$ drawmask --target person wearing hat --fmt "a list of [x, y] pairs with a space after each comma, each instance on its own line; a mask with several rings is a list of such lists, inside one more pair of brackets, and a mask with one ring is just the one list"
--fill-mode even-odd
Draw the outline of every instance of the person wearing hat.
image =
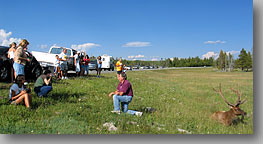
[[45, 70], [42, 75], [39, 76], [36, 81], [34, 85], [34, 92], [40, 97], [46, 97], [49, 92], [52, 91], [53, 87], [52, 89], [52, 77], [51, 73], [52, 74], [50, 70]]
[[75, 70], [78, 77], [80, 74], [80, 51], [76, 51], [78, 52], [74, 55], [74, 60]]

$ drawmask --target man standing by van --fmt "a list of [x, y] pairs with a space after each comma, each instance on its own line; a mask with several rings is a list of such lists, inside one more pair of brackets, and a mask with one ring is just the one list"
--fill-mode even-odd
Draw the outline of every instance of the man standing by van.
[[59, 56], [60, 63], [61, 75], [62, 79], [68, 79], [67, 74], [68, 69], [67, 60], [67, 54], [66, 56], [67, 49], [65, 48], [63, 48], [63, 52], [61, 52], [61, 54]]
[[116, 63], [117, 73], [118, 78], [122, 72], [123, 68], [122, 59], [121, 57], [118, 62]]

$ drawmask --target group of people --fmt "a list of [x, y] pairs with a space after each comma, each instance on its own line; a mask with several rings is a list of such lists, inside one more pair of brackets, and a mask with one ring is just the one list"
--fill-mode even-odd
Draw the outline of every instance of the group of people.
[[[17, 48], [15, 43], [11, 43], [8, 55], [8, 57], [14, 61], [13, 67], [15, 76], [15, 80], [14, 84], [10, 87], [9, 96], [9, 103], [15, 105], [23, 102], [27, 108], [30, 108], [32, 104], [32, 99], [31, 90], [25, 86], [25, 82], [24, 65], [28, 61], [26, 54], [27, 47], [29, 43], [26, 39], [22, 40]], [[132, 101], [133, 97], [133, 91], [131, 83], [127, 79], [127, 75], [123, 66], [121, 58], [116, 64], [117, 72], [117, 76], [119, 83], [115, 91], [110, 93], [109, 96], [113, 98], [114, 110], [110, 112], [119, 114], [122, 112], [127, 113], [133, 115], [141, 116], [142, 112], [132, 110], [128, 110], [128, 104]], [[34, 92], [40, 97], [46, 97], [49, 92], [52, 91], [52, 72], [49, 70], [45, 70], [42, 75], [38, 77], [34, 85]], [[67, 79], [67, 63], [68, 59], [66, 54], [67, 50], [63, 48], [63, 52], [59, 55], [56, 55], [55, 70], [55, 75], [62, 79]], [[74, 62], [76, 69], [77, 75], [84, 75], [86, 70], [88, 76], [88, 71], [89, 69], [88, 64], [90, 60], [88, 55], [82, 55], [79, 51], [74, 56]], [[100, 77], [102, 63], [100, 55], [97, 58], [97, 77]]]
[[29, 43], [26, 39], [22, 39], [18, 46], [17, 45], [15, 42], [11, 43], [8, 52], [8, 57], [10, 60], [11, 66], [12, 64], [11, 71], [11, 81], [13, 82], [15, 77], [16, 78], [19, 75], [25, 75], [25, 68], [26, 62], [30, 62], [30, 58], [28, 56], [27, 47], [29, 44]]
[[[56, 60], [54, 63], [55, 67], [54, 68], [54, 74], [57, 78], [62, 79], [68, 79], [67, 75], [68, 69], [68, 62], [69, 58], [67, 55], [67, 50], [65, 47], [62, 52], [58, 55], [56, 55]], [[77, 53], [73, 56], [74, 58], [74, 62], [76, 74], [78, 76], [88, 76], [89, 74], [89, 66], [90, 60], [89, 55], [84, 52], [77, 51]], [[101, 56], [98, 56], [97, 59], [97, 77], [100, 77], [101, 71], [102, 62], [101, 60]]]
[[[31, 89], [26, 87], [25, 82], [25, 76], [22, 74], [20, 74], [16, 76], [14, 84], [10, 87], [9, 94], [9, 103], [12, 104], [16, 105], [22, 102], [24, 102], [25, 106], [28, 108], [30, 108], [32, 103], [32, 100]], [[52, 72], [49, 70], [45, 70], [42, 75], [39, 76], [36, 81], [34, 85], [34, 92], [40, 97], [46, 97], [49, 92], [52, 91], [52, 81], [51, 76], [52, 78]]]

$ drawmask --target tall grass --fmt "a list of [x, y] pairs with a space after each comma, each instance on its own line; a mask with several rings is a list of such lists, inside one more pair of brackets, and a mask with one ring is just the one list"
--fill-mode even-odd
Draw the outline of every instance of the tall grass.
[[[68, 80], [54, 81], [53, 85], [54, 89], [50, 94], [48, 98], [39, 98], [33, 92], [33, 105], [32, 110], [28, 110], [22, 105], [15, 106], [7, 104], [10, 84], [0, 83], [0, 132], [7, 134], [184, 134], [177, 129], [183, 129], [193, 134], [253, 134], [253, 72], [235, 72], [218, 72], [210, 68], [184, 69], [164, 70], [142, 71], [127, 71], [128, 79], [132, 84], [134, 92], [134, 97], [132, 101], [129, 105], [129, 109], [142, 111], [147, 107], [151, 107], [157, 110], [152, 113], [148, 113], [144, 112], [143, 116], [139, 117], [126, 114], [117, 115], [110, 112], [113, 108], [112, 100], [107, 96], [110, 92], [116, 89], [118, 82], [115, 73], [102, 74], [102, 78], [97, 78], [92, 76], [88, 78], [72, 78]], [[247, 102], [239, 106], [249, 114], [245, 118], [245, 123], [241, 123], [231, 126], [225, 126], [210, 119], [211, 114], [216, 111], [229, 109], [220, 96], [212, 90], [213, 87], [217, 88], [220, 82], [222, 85], [222, 90], [228, 100], [234, 104], [238, 96], [229, 90], [230, 87], [235, 89], [238, 87], [242, 94], [247, 97]], [[107, 122], [113, 122], [118, 129], [117, 131], [109, 131], [102, 125]], [[30, 87], [33, 87], [33, 83], [29, 83]]]

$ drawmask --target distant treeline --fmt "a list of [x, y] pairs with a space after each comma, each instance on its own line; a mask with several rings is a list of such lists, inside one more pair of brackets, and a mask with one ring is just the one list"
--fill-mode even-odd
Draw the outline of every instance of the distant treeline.
[[[202, 67], [206, 66], [208, 67], [213, 66], [211, 67], [216, 67], [221, 71], [231, 71], [236, 68], [237, 69], [238, 68], [242, 70], [243, 71], [247, 71], [252, 70], [253, 61], [252, 54], [249, 52], [245, 52], [247, 51], [243, 48], [240, 52], [240, 53], [237, 59], [234, 59], [234, 57], [232, 54], [224, 52], [222, 49], [217, 59], [212, 58], [214, 57], [206, 58], [202, 59], [197, 56], [198, 57], [181, 58], [175, 57], [171, 59], [170, 58], [164, 59], [159, 60], [161, 61], [151, 61], [133, 60], [129, 60], [123, 59], [123, 64], [130, 66], [140, 65], [141, 66], [148, 66], [169, 67]], [[117, 62], [119, 58], [115, 58], [114, 63], [116, 63]]]
[[[136, 60], [132, 61], [130, 60], [125, 60], [125, 59], [122, 61], [124, 65], [125, 64], [131, 66], [137, 65], [144, 66], [150, 66], [167, 67], [198, 67], [209, 66], [213, 66], [214, 60], [212, 57], [208, 59], [201, 59], [198, 57], [180, 58], [174, 57], [176, 58], [170, 59], [171, 58], [161, 60], [159, 61], [146, 61]], [[115, 63], [116, 63], [118, 59], [119, 58], [115, 59]]]

